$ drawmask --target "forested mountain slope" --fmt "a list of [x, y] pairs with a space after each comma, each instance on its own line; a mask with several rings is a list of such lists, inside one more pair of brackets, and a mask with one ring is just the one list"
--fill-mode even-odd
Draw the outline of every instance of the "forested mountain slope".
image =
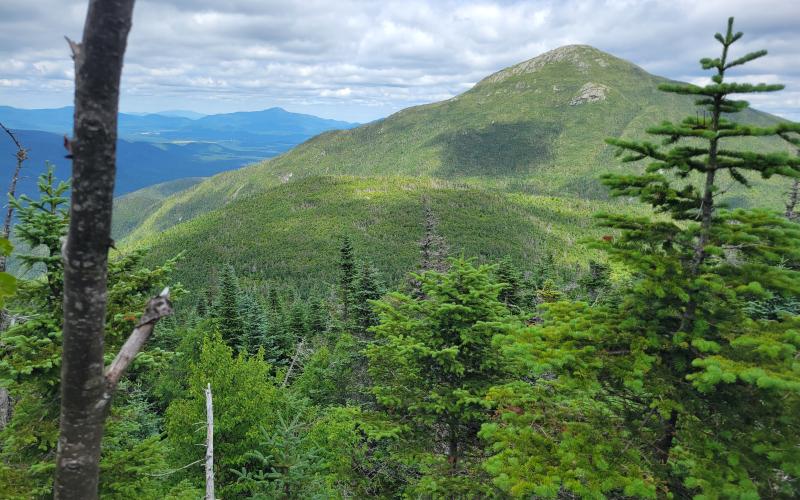
[[[491, 234], [500, 222], [511, 225], [510, 234], [524, 233], [532, 217], [551, 230], [571, 235], [573, 243], [583, 230], [569, 232], [590, 224], [589, 215], [605, 206], [622, 208], [620, 199], [600, 204], [608, 196], [597, 178], [604, 172], [622, 169], [604, 140], [608, 137], [643, 137], [645, 128], [665, 119], [678, 119], [695, 113], [692, 98], [658, 91], [658, 84], [667, 81], [623, 60], [588, 46], [565, 46], [489, 76], [468, 91], [447, 101], [406, 109], [387, 118], [353, 129], [323, 133], [274, 159], [242, 169], [223, 173], [167, 198], [128, 236], [128, 242], [152, 245], [158, 258], [185, 248], [189, 239], [196, 244], [185, 265], [199, 270], [199, 260], [213, 253], [208, 246], [222, 233], [231, 259], [239, 260], [237, 248], [248, 249], [244, 262], [257, 262], [256, 255], [269, 255], [282, 225], [296, 227], [302, 222], [313, 224], [327, 217], [330, 229], [325, 238], [354, 231], [370, 239], [376, 234], [366, 218], [354, 214], [370, 205], [355, 190], [329, 191], [329, 183], [353, 184], [353, 176], [370, 178], [361, 182], [381, 183], [378, 176], [420, 177], [414, 189], [392, 188], [396, 195], [402, 194], [410, 205], [381, 205], [382, 218], [398, 224], [387, 226], [384, 236], [392, 232], [397, 246], [375, 251], [374, 259], [390, 256], [387, 268], [397, 269], [392, 262], [413, 249], [420, 199], [425, 193], [419, 186], [442, 184], [463, 186], [464, 193], [452, 193], [454, 199], [470, 192], [475, 199], [512, 208], [518, 202], [532, 210], [488, 215], [472, 204], [453, 214], [474, 221], [473, 225], [451, 235], [455, 249], [470, 249], [469, 240], [477, 234]], [[760, 206], [781, 207], [781, 185], [756, 181], [751, 191], [734, 190], [724, 195], [735, 206], [745, 206], [756, 200]], [[307, 251], [327, 248], [323, 243], [294, 254], [289, 243], [284, 267], [303, 273], [312, 266], [301, 264]], [[565, 225], [557, 214], [534, 213], [541, 199], [583, 221]], [[756, 111], [747, 111], [736, 118], [752, 124], [774, 123], [779, 118]], [[313, 211], [303, 211], [304, 198], [319, 189], [332, 204], [322, 203]], [[305, 229], [289, 232], [297, 238], [317, 238]], [[286, 204], [287, 213], [275, 218], [272, 205]], [[778, 140], [767, 143], [768, 148], [782, 149], [787, 147]], [[753, 145], [746, 138], [735, 143], [745, 148]], [[341, 181], [316, 176], [351, 176]], [[522, 260], [526, 251], [507, 250]], [[270, 234], [258, 232], [265, 227], [273, 228]], [[434, 211], [449, 211], [433, 203]], [[297, 179], [315, 176], [306, 182], [297, 183]]]

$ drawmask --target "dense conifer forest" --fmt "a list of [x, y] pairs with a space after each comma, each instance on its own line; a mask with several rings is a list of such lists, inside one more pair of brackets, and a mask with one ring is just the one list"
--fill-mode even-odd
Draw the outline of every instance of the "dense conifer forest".
[[[135, 332], [146, 326], [154, 331], [118, 381], [108, 386], [99, 464], [100, 499], [207, 499], [210, 474], [217, 498], [682, 498], [715, 499], [798, 498], [800, 489], [800, 234], [791, 188], [800, 176], [800, 125], [752, 111], [736, 95], [781, 91], [782, 85], [747, 83], [729, 77], [767, 51], [741, 53], [732, 20], [715, 37], [717, 54], [699, 61], [712, 80], [703, 86], [647, 77], [652, 89], [687, 115], [625, 121], [628, 132], [595, 130], [586, 139], [608, 169], [590, 178], [578, 163], [533, 188], [531, 177], [477, 176], [475, 151], [489, 156], [499, 169], [513, 169], [518, 158], [560, 154], [526, 147], [550, 142], [515, 140], [512, 153], [491, 147], [505, 134], [500, 126], [488, 136], [438, 135], [463, 171], [447, 171], [449, 163], [431, 164], [428, 149], [414, 147], [396, 169], [375, 156], [398, 146], [384, 135], [375, 142], [350, 142], [353, 136], [376, 134], [379, 127], [401, 127], [413, 110], [393, 121], [320, 136], [268, 164], [225, 175], [216, 186], [190, 178], [180, 187], [157, 187], [116, 202], [115, 229], [123, 244], [110, 243], [102, 350], [109, 377]], [[7, 389], [0, 417], [0, 498], [70, 498], [68, 473], [60, 471], [66, 430], [62, 422], [65, 316], [76, 301], [64, 290], [73, 284], [70, 195], [81, 189], [49, 170], [38, 179], [38, 191], [14, 195], [13, 248], [6, 238], [0, 248], [25, 273], [1, 274], [0, 387]], [[339, 147], [366, 171], [347, 171], [330, 156], [312, 161], [315, 151]], [[238, 201], [219, 194], [260, 169], [271, 173], [249, 183]], [[194, 213], [182, 225], [158, 218], [173, 209]], [[591, 190], [583, 200], [558, 194], [574, 176], [573, 191]], [[276, 182], [274, 176], [305, 161], [292, 182]], [[519, 75], [512, 72], [478, 84], [470, 100], [488, 85]], [[210, 395], [213, 399], [213, 456], [208, 453]], [[154, 295], [169, 305], [168, 315], [152, 309]], [[569, 162], [573, 148], [554, 162]]]

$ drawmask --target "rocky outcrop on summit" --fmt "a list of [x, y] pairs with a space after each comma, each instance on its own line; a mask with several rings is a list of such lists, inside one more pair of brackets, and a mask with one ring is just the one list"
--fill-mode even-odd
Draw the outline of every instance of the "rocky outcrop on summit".
[[581, 72], [588, 72], [593, 63], [602, 68], [607, 67], [612, 56], [590, 46], [586, 45], [568, 45], [549, 51], [534, 58], [505, 69], [491, 75], [479, 83], [498, 83], [512, 76], [533, 73], [550, 63], [567, 62], [574, 64]]
[[573, 106], [577, 105], [605, 100], [607, 91], [610, 89], [605, 85], [588, 82], [580, 89], [577, 95], [570, 100], [569, 105]]

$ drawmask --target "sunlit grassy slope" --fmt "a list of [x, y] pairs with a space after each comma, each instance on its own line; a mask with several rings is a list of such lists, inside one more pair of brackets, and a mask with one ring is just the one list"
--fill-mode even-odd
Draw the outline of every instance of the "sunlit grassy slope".
[[[442, 102], [407, 109], [382, 120], [350, 130], [324, 133], [267, 162], [221, 174], [166, 198], [128, 235], [128, 244], [149, 244], [156, 258], [164, 258], [182, 249], [187, 249], [186, 276], [190, 282], [203, 283], [209, 268], [227, 260], [260, 277], [309, 279], [309, 272], [321, 279], [328, 277], [335, 257], [336, 237], [351, 232], [380, 267], [391, 272], [408, 268], [416, 258], [415, 242], [420, 235], [420, 198], [429, 196], [436, 201], [446, 235], [457, 250], [494, 257], [507, 254], [522, 262], [539, 248], [553, 249], [567, 260], [580, 260], [587, 252], [574, 242], [593, 225], [589, 215], [602, 209], [631, 209], [626, 200], [609, 200], [598, 180], [600, 173], [623, 169], [603, 140], [607, 137], [643, 137], [645, 128], [666, 119], [676, 120], [696, 112], [691, 98], [659, 92], [656, 85], [665, 81], [630, 63], [588, 46], [566, 46], [487, 77], [467, 92]], [[751, 191], [733, 190], [725, 196], [732, 204], [780, 207], [783, 185], [761, 181]], [[756, 125], [774, 122], [778, 118], [756, 111], [747, 111], [736, 118]], [[758, 145], [769, 149], [785, 148], [780, 141]], [[740, 141], [727, 146], [750, 148], [756, 143]]]
[[114, 213], [112, 229], [112, 237], [119, 239], [124, 237], [139, 225], [142, 221], [159, 208], [164, 199], [178, 192], [182, 191], [203, 181], [204, 177], [188, 177], [158, 184], [115, 198], [114, 203]]

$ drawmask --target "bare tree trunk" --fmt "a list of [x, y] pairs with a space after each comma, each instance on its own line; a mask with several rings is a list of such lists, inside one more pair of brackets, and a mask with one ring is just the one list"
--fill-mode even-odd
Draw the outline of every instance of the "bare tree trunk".
[[795, 179], [789, 193], [789, 199], [786, 206], [785, 217], [791, 220], [797, 220], [799, 215], [796, 211], [797, 204], [800, 197], [800, 179]]
[[296, 348], [295, 354], [293, 356], [282, 383], [281, 387], [285, 387], [289, 380], [292, 372], [300, 357], [304, 354], [302, 350], [304, 345], [304, 340], [300, 340]]
[[205, 463], [206, 485], [206, 500], [215, 500], [214, 482], [213, 461], [213, 406], [210, 382], [205, 390], [206, 402], [207, 424], [206, 457]]
[[117, 123], [120, 81], [124, 54], [131, 25], [134, 0], [90, 0], [81, 44], [70, 42], [75, 63], [75, 106], [74, 135], [71, 146], [73, 165], [69, 231], [64, 247], [64, 309], [60, 432], [57, 452], [54, 498], [89, 500], [98, 498], [100, 448], [110, 395], [113, 391], [104, 375], [104, 332], [107, 296], [106, 284], [116, 157]]
[[12, 409], [13, 407], [11, 398], [9, 393], [6, 388], [0, 388], [0, 430], [4, 429], [10, 421], [12, 416]]
[[[16, 165], [12, 179], [9, 186], [8, 193], [9, 200], [16, 195], [16, 188], [18, 181], [20, 172], [25, 161], [28, 158], [27, 151], [20, 143], [15, 135], [0, 122], [0, 128], [2, 128], [14, 143], [17, 149], [16, 158]], [[11, 224], [13, 216], [13, 206], [9, 203], [5, 214], [1, 236], [8, 239], [10, 233]], [[6, 271], [6, 256], [0, 254], [0, 272]]]

